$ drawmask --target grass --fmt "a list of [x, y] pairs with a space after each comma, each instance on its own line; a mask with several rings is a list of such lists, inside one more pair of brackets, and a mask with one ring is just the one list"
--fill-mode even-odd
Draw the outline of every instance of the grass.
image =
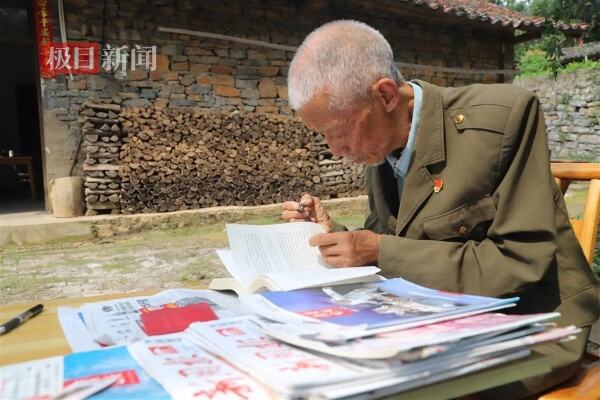
[[119, 271], [125, 273], [130, 273], [135, 272], [135, 268], [130, 262], [126, 261], [115, 260], [115, 261], [103, 264], [101, 268], [106, 271]]
[[196, 284], [199, 280], [206, 279], [206, 275], [203, 270], [206, 266], [206, 263], [198, 262], [192, 262], [179, 270], [177, 280], [178, 281], [185, 285], [189, 285]]
[[353, 229], [363, 227], [364, 221], [364, 214], [360, 214], [350, 215], [338, 215], [340, 216], [333, 215], [332, 218], [337, 222], [344, 225], [350, 229]]
[[[521, 64], [519, 65], [520, 71], [518, 74], [518, 78], [524, 78], [540, 76], [550, 76], [552, 72], [549, 68], [550, 68], [549, 64], [541, 63], [532, 63], [531, 65]], [[593, 61], [590, 60], [586, 61], [573, 62], [568, 64], [559, 70], [559, 74], [568, 73], [580, 70], [587, 69], [593, 69], [600, 68], [600, 61]]]
[[25, 283], [24, 279], [16, 277], [3, 277], [0, 281], [0, 290], [4, 291], [6, 290], [15, 291], [19, 291], [24, 289], [25, 287]]

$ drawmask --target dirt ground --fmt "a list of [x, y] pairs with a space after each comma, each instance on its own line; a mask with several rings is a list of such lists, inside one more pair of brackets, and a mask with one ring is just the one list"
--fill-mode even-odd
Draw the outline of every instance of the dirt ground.
[[[228, 246], [223, 223], [166, 230], [157, 230], [116, 237], [107, 240], [21, 248], [13, 247], [0, 250], [0, 304], [66, 297], [75, 297], [132, 291], [154, 288], [166, 288], [187, 286], [207, 283], [213, 278], [228, 275], [213, 250]], [[586, 186], [569, 188], [569, 194], [566, 198], [570, 214], [575, 217], [581, 214], [584, 202]], [[335, 219], [351, 227], [361, 226], [364, 216], [364, 209], [357, 207], [334, 215]], [[260, 224], [282, 222], [272, 218], [251, 219], [246, 222]]]
[[[228, 247], [224, 223], [217, 224], [149, 231], [102, 240], [31, 247], [11, 247], [0, 250], [0, 304], [67, 297], [75, 297], [143, 290], [153, 288], [168, 288], [206, 284], [213, 278], [229, 276], [213, 250]], [[364, 217], [364, 208], [351, 208], [333, 217], [350, 227], [360, 226]], [[276, 218], [251, 218], [245, 223], [256, 224], [281, 223]]]

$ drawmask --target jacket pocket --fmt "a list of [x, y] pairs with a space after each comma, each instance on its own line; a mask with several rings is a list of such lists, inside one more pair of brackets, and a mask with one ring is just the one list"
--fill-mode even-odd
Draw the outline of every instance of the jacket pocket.
[[439, 215], [434, 216], [424, 219], [424, 230], [427, 237], [433, 240], [446, 240], [454, 238], [460, 240], [475, 240], [479, 241], [483, 240], [486, 236], [487, 229], [494, 218], [496, 213], [496, 208], [492, 200], [490, 195], [485, 195], [483, 198], [473, 203], [469, 203]]
[[457, 109], [452, 109], [448, 110], [453, 123], [458, 132], [485, 131], [491, 132], [499, 134], [503, 134], [505, 129], [505, 125], [510, 113], [510, 109], [506, 107], [498, 105], [480, 105], [467, 108]]

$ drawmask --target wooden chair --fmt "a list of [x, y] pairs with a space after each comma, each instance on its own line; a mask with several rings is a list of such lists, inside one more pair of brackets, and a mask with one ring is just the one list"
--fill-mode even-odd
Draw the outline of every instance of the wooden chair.
[[[587, 197], [582, 219], [570, 219], [574, 231], [588, 261], [591, 265], [594, 257], [596, 241], [600, 219], [600, 163], [584, 163], [552, 162], [551, 168], [556, 181], [564, 195], [571, 181], [575, 180], [582, 181], [590, 181]], [[584, 364], [576, 376], [553, 390], [542, 395], [538, 400], [600, 400], [600, 360], [596, 360]]]
[[581, 163], [553, 162], [551, 165], [552, 172], [559, 187], [564, 194], [568, 188], [571, 181], [590, 181], [586, 202], [582, 219], [571, 219], [571, 223], [577, 238], [590, 265], [593, 260], [596, 241], [600, 219], [600, 163]]
[[600, 399], [600, 361], [584, 366], [574, 378], [570, 380], [560, 388], [552, 391], [541, 396], [538, 400], [596, 400]]

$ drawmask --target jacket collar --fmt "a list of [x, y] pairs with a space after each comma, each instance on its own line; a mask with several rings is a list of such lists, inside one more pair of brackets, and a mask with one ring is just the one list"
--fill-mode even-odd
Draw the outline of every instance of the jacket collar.
[[419, 124], [416, 135], [416, 141], [411, 160], [416, 168], [437, 163], [445, 160], [445, 145], [443, 125], [443, 111], [442, 88], [436, 86], [420, 80], [414, 81], [421, 86], [423, 90], [423, 98]]
[[415, 82], [423, 88], [423, 100], [419, 124], [416, 135], [415, 144], [409, 165], [408, 173], [405, 178], [404, 188], [400, 202], [395, 232], [397, 236], [401, 234], [416, 212], [433, 192], [434, 181], [427, 167], [428, 166], [445, 160], [444, 128], [443, 117], [442, 89], [421, 80]]
[[[416, 134], [415, 143], [409, 164], [408, 171], [405, 177], [403, 195], [398, 205], [397, 183], [387, 161], [374, 168], [372, 175], [372, 183], [373, 199], [380, 214], [381, 222], [394, 231], [396, 235], [400, 235], [417, 211], [433, 192], [434, 181], [427, 167], [445, 160], [445, 149], [442, 94], [442, 89], [438, 87], [419, 80], [415, 81], [423, 88], [423, 100], [420, 117], [420, 122]], [[391, 213], [398, 209], [396, 216]]]

